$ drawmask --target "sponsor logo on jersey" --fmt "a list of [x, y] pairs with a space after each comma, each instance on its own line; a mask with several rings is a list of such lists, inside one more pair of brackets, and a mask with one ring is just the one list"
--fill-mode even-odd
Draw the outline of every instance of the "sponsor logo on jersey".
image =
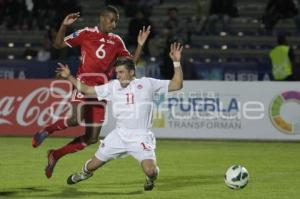
[[105, 40], [105, 38], [102, 38], [98, 41], [105, 43], [111, 44], [113, 45], [116, 43], [114, 41], [110, 40]]
[[114, 45], [115, 43], [115, 42], [111, 40], [107, 40], [107, 43]]

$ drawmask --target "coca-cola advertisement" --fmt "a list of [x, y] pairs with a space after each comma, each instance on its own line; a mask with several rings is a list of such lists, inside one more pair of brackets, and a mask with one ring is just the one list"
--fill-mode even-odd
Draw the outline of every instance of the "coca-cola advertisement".
[[[71, 107], [69, 101], [71, 97], [72, 89], [71, 84], [66, 81], [60, 80], [0, 80], [0, 92], [1, 90], [0, 99], [0, 135], [10, 136], [21, 135], [32, 135], [47, 125], [53, 123], [59, 119], [67, 117], [71, 110]], [[83, 130], [83, 127], [73, 127], [53, 134], [59, 136], [72, 136], [82, 134]]]

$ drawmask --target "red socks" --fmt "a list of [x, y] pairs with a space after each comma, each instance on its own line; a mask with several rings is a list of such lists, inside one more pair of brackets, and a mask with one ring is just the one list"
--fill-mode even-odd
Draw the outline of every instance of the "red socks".
[[46, 127], [45, 130], [49, 133], [47, 134], [51, 134], [55, 131], [58, 130], [62, 130], [68, 127], [67, 123], [67, 119], [61, 119], [57, 121], [53, 124]]
[[58, 159], [70, 153], [73, 153], [84, 149], [87, 145], [83, 142], [81, 141], [81, 137], [78, 137], [66, 145], [61, 148], [58, 149], [53, 152], [53, 155], [55, 159]]

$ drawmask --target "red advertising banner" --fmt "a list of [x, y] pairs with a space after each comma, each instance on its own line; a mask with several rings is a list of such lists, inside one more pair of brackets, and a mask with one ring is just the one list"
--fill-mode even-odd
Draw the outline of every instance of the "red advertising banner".
[[[71, 96], [71, 86], [68, 82], [60, 80], [50, 81], [52, 80], [0, 80], [0, 136], [30, 136], [47, 125], [53, 123], [59, 119], [67, 116], [71, 110], [69, 100]], [[56, 132], [52, 135], [59, 136], [74, 136], [82, 134], [85, 129], [82, 127], [71, 127], [62, 131]]]

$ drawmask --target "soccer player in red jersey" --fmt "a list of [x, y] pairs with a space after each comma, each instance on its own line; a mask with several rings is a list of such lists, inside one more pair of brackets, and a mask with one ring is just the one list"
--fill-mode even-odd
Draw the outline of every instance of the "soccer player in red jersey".
[[[116, 27], [119, 17], [119, 11], [113, 6], [107, 6], [100, 14], [100, 20], [99, 25], [92, 28], [85, 28], [77, 31], [66, 37], [65, 38], [66, 29], [80, 17], [80, 13], [72, 13], [66, 16], [60, 27], [55, 40], [54, 46], [57, 48], [73, 47], [80, 46], [82, 59], [77, 74], [77, 79], [90, 86], [102, 85], [112, 78], [113, 72], [113, 64], [118, 57], [131, 56], [120, 36], [111, 33]], [[49, 178], [51, 177], [55, 166], [58, 160], [65, 155], [82, 150], [88, 145], [97, 143], [101, 129], [101, 124], [104, 120], [105, 112], [105, 102], [99, 104], [96, 99], [84, 98], [82, 94], [74, 89], [72, 97], [72, 113], [71, 117], [59, 120], [43, 129], [35, 134], [32, 141], [33, 147], [38, 147], [43, 141], [47, 137], [55, 131], [64, 129], [68, 127], [78, 126], [84, 119], [85, 125], [85, 133], [64, 146], [58, 149], [48, 151], [48, 164], [45, 170], [45, 175]], [[150, 31], [150, 27], [144, 28], [139, 32], [138, 39], [138, 45], [133, 58], [136, 62], [142, 52], [142, 47], [149, 35]]]

